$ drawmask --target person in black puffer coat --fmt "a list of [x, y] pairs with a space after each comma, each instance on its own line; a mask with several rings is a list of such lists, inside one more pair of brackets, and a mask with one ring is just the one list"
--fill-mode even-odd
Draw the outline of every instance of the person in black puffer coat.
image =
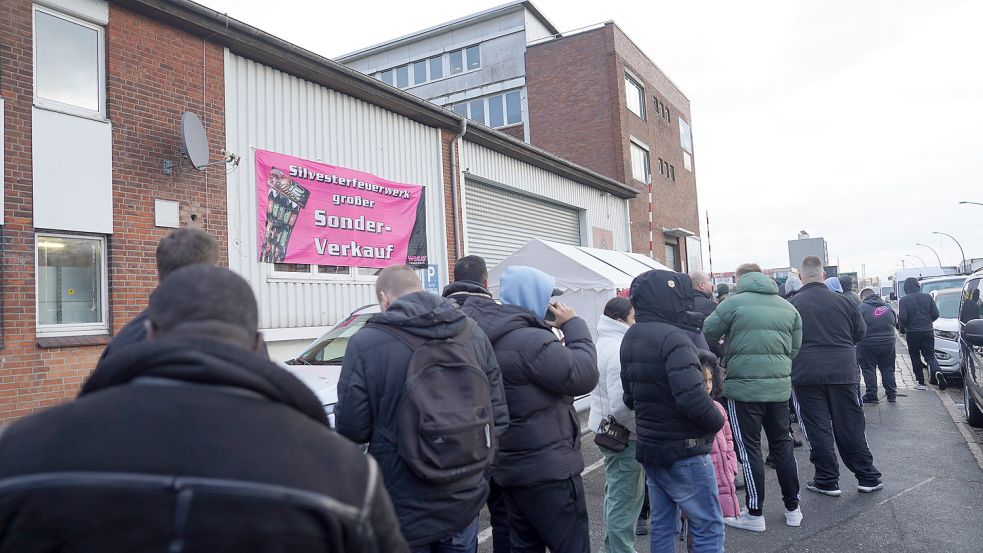
[[[631, 284], [631, 299], [636, 312], [636, 323], [626, 334], [621, 349], [622, 379], [625, 389], [625, 404], [635, 411], [638, 436], [637, 459], [644, 465], [648, 478], [651, 515], [651, 551], [674, 551], [678, 508], [686, 514], [693, 537], [694, 552], [723, 551], [724, 527], [722, 512], [718, 502], [715, 472], [709, 455], [715, 435], [723, 426], [724, 420], [707, 391], [697, 351], [689, 337], [692, 327], [693, 292], [690, 278], [684, 274], [657, 270], [641, 274]], [[691, 482], [693, 487], [677, 485], [680, 481]]]
[[[568, 553], [588, 553], [590, 545], [587, 509], [581, 473], [584, 468], [578, 416], [573, 406], [574, 397], [591, 393], [599, 379], [595, 347], [586, 322], [563, 304], [548, 305], [555, 286], [555, 279], [533, 268], [516, 266], [508, 269], [501, 278], [500, 294], [503, 306], [482, 297], [472, 297], [465, 302], [462, 310], [483, 328], [492, 342], [502, 373], [510, 418], [509, 428], [501, 437], [491, 477], [503, 488], [509, 511], [513, 551], [543, 551], [546, 546], [552, 551]], [[548, 325], [544, 320], [548, 309], [555, 314], [555, 320]], [[564, 343], [557, 339], [551, 328], [559, 328], [564, 334]]]
[[493, 299], [492, 295], [488, 288], [487, 280], [488, 278], [487, 265], [484, 259], [479, 256], [472, 255], [460, 258], [455, 264], [454, 271], [454, 281], [444, 288], [442, 296], [454, 301], [461, 307], [472, 295], [487, 299]]
[[248, 284], [229, 270], [199, 265], [179, 269], [163, 281], [147, 307], [148, 339], [122, 348], [100, 362], [75, 400], [17, 421], [0, 437], [0, 551], [215, 551], [408, 552], [375, 461], [330, 429], [322, 404], [302, 382], [256, 352], [259, 341], [256, 301]]
[[916, 388], [925, 390], [924, 367], [928, 366], [931, 375], [936, 375], [940, 388], [944, 389], [946, 384], [934, 352], [935, 339], [933, 322], [939, 318], [939, 310], [932, 296], [923, 292], [917, 279], [909, 276], [904, 282], [903, 288], [906, 295], [899, 300], [899, 329], [905, 335], [913, 372], [918, 383]]

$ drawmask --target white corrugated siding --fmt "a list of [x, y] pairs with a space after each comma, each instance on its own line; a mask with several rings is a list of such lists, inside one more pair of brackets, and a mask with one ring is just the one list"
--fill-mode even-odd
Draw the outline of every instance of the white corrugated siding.
[[[594, 227], [610, 230], [614, 236], [613, 250], [630, 251], [630, 231], [627, 201], [549, 172], [476, 144], [464, 140], [462, 148], [461, 168], [469, 173], [525, 195], [541, 198], [552, 203], [581, 211], [580, 224], [580, 245], [595, 246], [591, 243]], [[483, 222], [472, 217], [470, 210], [475, 202], [468, 199], [474, 195], [466, 189], [474, 184], [465, 181], [465, 238], [469, 254], [472, 246], [483, 248], [479, 236], [473, 243], [471, 233], [479, 229]], [[535, 230], [542, 223], [539, 212], [527, 211], [518, 215], [529, 219], [527, 239], [537, 238], [550, 239]], [[495, 255], [508, 255], [518, 247], [507, 251], [496, 251]], [[509, 207], [522, 209], [526, 202], [513, 204]], [[475, 208], [482, 209], [480, 202]]]
[[441, 284], [446, 284], [446, 248], [443, 193], [439, 131], [383, 109], [225, 51], [227, 148], [243, 157], [238, 169], [228, 176], [229, 246], [230, 267], [249, 281], [259, 300], [261, 328], [273, 329], [325, 326], [336, 322], [358, 306], [375, 303], [374, 280], [316, 280], [312, 278], [281, 278], [273, 275], [272, 265], [258, 262], [254, 147], [367, 172], [393, 181], [426, 186], [428, 246], [430, 262], [441, 268]]

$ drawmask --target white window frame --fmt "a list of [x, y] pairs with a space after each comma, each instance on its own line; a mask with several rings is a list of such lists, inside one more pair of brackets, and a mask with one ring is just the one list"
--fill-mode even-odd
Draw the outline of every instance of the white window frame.
[[[639, 80], [626, 70], [624, 74], [625, 86], [626, 93], [625, 97], [626, 101], [626, 107], [628, 111], [634, 114], [644, 121], [646, 118], [645, 91], [644, 87]], [[638, 91], [637, 92], [638, 106], [641, 113], [636, 113], [631, 107], [629, 100], [629, 88], [631, 87]]]
[[[33, 100], [34, 106], [39, 108], [102, 121], [106, 119], [106, 53], [105, 30], [104, 26], [82, 19], [48, 7], [34, 4], [32, 14], [32, 37]], [[38, 11], [96, 31], [98, 38], [98, 64], [99, 111], [94, 111], [56, 101], [39, 97], [37, 93], [37, 47], [38, 35], [36, 27], [36, 18]]]
[[[482, 63], [481, 42], [460, 48], [456, 48], [443, 52], [416, 59], [370, 73], [373, 77], [384, 83], [381, 75], [389, 70], [393, 75], [393, 82], [390, 86], [405, 90], [442, 80], [482, 70]], [[408, 79], [408, 87], [397, 87], [395, 73], [396, 69], [407, 65]], [[451, 73], [450, 56], [454, 52], [460, 52], [462, 56], [463, 70], [458, 73]], [[467, 49], [477, 46], [479, 66], [472, 69], [467, 69]], [[421, 82], [414, 84], [415, 74], [414, 64], [421, 61], [426, 63], [426, 78]], [[430, 61], [434, 58], [440, 58], [442, 76], [438, 78], [433, 78], [430, 69]]]
[[[35, 287], [35, 311], [36, 331], [37, 337], [58, 337], [108, 334], [109, 328], [108, 318], [109, 312], [109, 299], [107, 247], [106, 236], [68, 234], [48, 232], [36, 232], [34, 236], [34, 245], [35, 261], [34, 265]], [[101, 278], [102, 299], [101, 303], [102, 317], [102, 323], [62, 324], [40, 324], [39, 289], [39, 266], [38, 243], [44, 238], [81, 239], [99, 241], [102, 250], [101, 261]]]
[[299, 281], [310, 282], [314, 281], [321, 282], [360, 283], [375, 283], [377, 276], [360, 275], [357, 267], [348, 267], [348, 274], [330, 274], [318, 272], [318, 265], [308, 264], [309, 268], [308, 272], [294, 272], [280, 271], [276, 270], [276, 264], [269, 263], [269, 274], [268, 281]]
[[[634, 180], [641, 182], [647, 185], [652, 183], [651, 157], [651, 153], [648, 146], [634, 138], [629, 138], [629, 157], [630, 165], [632, 168], [631, 175]], [[631, 155], [631, 149], [633, 145], [645, 153], [646, 162], [645, 166], [646, 180], [639, 180], [634, 174], [634, 161]]]
[[[491, 128], [500, 129], [526, 124], [523, 117], [522, 104], [522, 89], [511, 89], [492, 94], [487, 96], [471, 98], [453, 102], [444, 105], [444, 107], [453, 111], [467, 118], [472, 120], [470, 107], [472, 102], [479, 100], [483, 102], [484, 118], [480, 123]], [[501, 97], [504, 124], [496, 127], [491, 126], [490, 98]], [[519, 121], [510, 123], [508, 119], [508, 109], [506, 96], [513, 93], [518, 93], [520, 106]], [[462, 103], [465, 107], [465, 114], [460, 114], [453, 107]]]

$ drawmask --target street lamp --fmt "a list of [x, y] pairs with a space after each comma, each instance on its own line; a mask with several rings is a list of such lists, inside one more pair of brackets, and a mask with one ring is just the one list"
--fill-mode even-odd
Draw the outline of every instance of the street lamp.
[[927, 245], [921, 243], [917, 243], [914, 245], [925, 247], [931, 250], [936, 257], [939, 264], [939, 267], [942, 267], [942, 262], [940, 257], [938, 253], [931, 247]]
[[927, 266], [924, 260], [918, 256], [917, 256], [910, 254], [906, 254], [906, 257], [911, 257], [918, 260], [922, 263], [923, 267], [927, 267]]
[[961, 245], [957, 239], [953, 236], [949, 234], [937, 231], [933, 231], [932, 234], [943, 235], [948, 237], [952, 239], [958, 246], [961, 253], [962, 260], [962, 264], [960, 267], [960, 272], [965, 271], [966, 264], [966, 260], [964, 251]]
[[961, 205], [964, 204], [979, 205], [983, 206], [983, 203], [970, 201], [959, 201], [960, 206]]

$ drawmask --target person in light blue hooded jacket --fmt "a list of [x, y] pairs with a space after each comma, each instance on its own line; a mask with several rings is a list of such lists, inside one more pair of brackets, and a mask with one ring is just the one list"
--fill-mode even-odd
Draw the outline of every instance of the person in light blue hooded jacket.
[[837, 277], [830, 277], [825, 280], [825, 285], [831, 290], [838, 293], [843, 294], [844, 290], [840, 281]]
[[[559, 303], [549, 304], [556, 284], [554, 278], [532, 267], [515, 266], [507, 269], [500, 279], [500, 305], [486, 298], [470, 297], [461, 308], [485, 331], [492, 343], [501, 368], [510, 417], [509, 427], [501, 437], [491, 477], [503, 490], [509, 509], [512, 551], [543, 551], [547, 546], [552, 552], [587, 553], [591, 547], [585, 496], [581, 474], [585, 464], [581, 450], [579, 420], [573, 405], [575, 397], [590, 393], [599, 381], [596, 350], [586, 322], [570, 308]], [[563, 343], [553, 334], [553, 328], [563, 331]], [[549, 312], [554, 318], [549, 322], [544, 320]]]

